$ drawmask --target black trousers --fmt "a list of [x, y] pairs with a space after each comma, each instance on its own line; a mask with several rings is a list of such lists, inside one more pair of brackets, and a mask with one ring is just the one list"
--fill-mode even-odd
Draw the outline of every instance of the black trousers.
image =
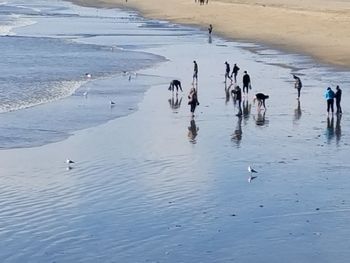
[[334, 99], [328, 99], [327, 102], [327, 112], [329, 113], [330, 108], [333, 114], [334, 111]]

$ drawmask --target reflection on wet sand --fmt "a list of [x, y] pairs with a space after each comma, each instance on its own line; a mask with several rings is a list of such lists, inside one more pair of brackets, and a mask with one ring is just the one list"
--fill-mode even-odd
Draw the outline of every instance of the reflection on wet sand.
[[327, 143], [330, 143], [334, 137], [335, 136], [334, 123], [334, 119], [333, 114], [330, 118], [328, 115], [327, 119], [327, 123], [326, 134]]
[[255, 120], [257, 126], [264, 126], [268, 124], [268, 122], [265, 117], [266, 112], [265, 110], [261, 110], [259, 109], [256, 116], [254, 116], [254, 120]]
[[233, 84], [227, 85], [226, 81], [225, 83], [225, 102], [226, 106], [229, 101], [231, 96], [231, 95], [230, 91]]
[[211, 44], [212, 42], [212, 36], [210, 34], [208, 38], [208, 43]]
[[232, 135], [231, 140], [236, 143], [237, 147], [239, 147], [242, 139], [242, 116], [239, 116], [237, 120], [237, 124], [233, 134]]
[[176, 110], [180, 108], [181, 107], [182, 97], [179, 99], [177, 93], [174, 99], [174, 95], [173, 94], [172, 98], [168, 99], [169, 105], [172, 110]]
[[249, 119], [251, 111], [251, 103], [249, 103], [248, 98], [247, 98], [243, 100], [243, 116], [246, 121]]
[[190, 126], [188, 128], [188, 137], [190, 142], [194, 144], [196, 144], [196, 138], [198, 134], [199, 127], [197, 127], [194, 119], [192, 118], [190, 122]]
[[342, 135], [341, 130], [341, 119], [342, 115], [340, 114], [341, 115], [337, 115], [337, 119], [335, 123], [335, 138], [337, 142], [337, 146], [339, 143]]
[[296, 123], [297, 123], [298, 119], [299, 121], [302, 115], [300, 100], [298, 100], [297, 108], [294, 111], [294, 117], [293, 122]]

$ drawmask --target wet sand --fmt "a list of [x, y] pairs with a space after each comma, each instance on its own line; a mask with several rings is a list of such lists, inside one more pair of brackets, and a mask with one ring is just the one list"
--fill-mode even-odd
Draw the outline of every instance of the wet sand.
[[[305, 56], [287, 54], [251, 43], [235, 43], [214, 37], [210, 45], [206, 34], [201, 34], [194, 30], [191, 39], [186, 35], [177, 35], [174, 27], [174, 35], [167, 34], [169, 41], [156, 43], [143, 50], [166, 57], [169, 61], [137, 73], [158, 76], [168, 80], [176, 78], [182, 81], [184, 92], [175, 97], [167, 90], [169, 81], [150, 87], [135, 113], [76, 133], [67, 140], [34, 148], [0, 151], [0, 205], [1, 209], [0, 236], [5, 248], [0, 251], [0, 258], [5, 262], [111, 262], [278, 262], [283, 257], [289, 262], [342, 262], [350, 256], [348, 238], [349, 234], [350, 196], [348, 173], [350, 166], [347, 160], [350, 144], [347, 132], [350, 128], [347, 103], [348, 91], [344, 89], [344, 116], [327, 118], [323, 93], [327, 85], [335, 85], [340, 78], [347, 87], [350, 83], [349, 72], [319, 65]], [[252, 89], [249, 96], [244, 99], [244, 118], [236, 118], [237, 109], [230, 98], [226, 100], [224, 78], [225, 60], [238, 63], [241, 69], [238, 78], [240, 85], [243, 70], [248, 70], [252, 78]], [[193, 58], [197, 60], [199, 67], [199, 104], [194, 121], [190, 116], [187, 94], [192, 85]], [[266, 111], [260, 110], [253, 103], [253, 94], [257, 92], [269, 93]], [[291, 73], [301, 75], [304, 84], [301, 100], [297, 101]], [[258, 170], [257, 178], [248, 184], [248, 164]], [[67, 170], [66, 158], [74, 159], [73, 169]]]
[[206, 29], [209, 24], [213, 24], [215, 33], [235, 40], [252, 41], [272, 45], [284, 50], [311, 55], [319, 61], [336, 65], [350, 67], [350, 37], [349, 33], [350, 23], [350, 2], [342, 0], [331, 1], [321, 0], [298, 1], [276, 0], [259, 1], [245, 0], [224, 0], [216, 1], [210, 0], [208, 5], [201, 6], [192, 0], [170, 0], [166, 1], [160, 0], [131, 0], [126, 3], [124, 0], [101, 0], [97, 2], [90, 0], [73, 0], [73, 2], [85, 5], [111, 7], [115, 6], [133, 8], [139, 10], [147, 17], [164, 19], [185, 24], [194, 24]]

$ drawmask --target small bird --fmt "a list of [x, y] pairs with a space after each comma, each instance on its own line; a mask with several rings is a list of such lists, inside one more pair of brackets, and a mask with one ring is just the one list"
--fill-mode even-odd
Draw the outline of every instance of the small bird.
[[91, 78], [93, 76], [89, 73], [87, 73], [85, 74], [86, 78]]
[[259, 173], [250, 166], [248, 166], [248, 169], [249, 173], [252, 173], [250, 174], [255, 173]]
[[110, 105], [115, 105], [115, 102], [111, 100], [110, 103]]
[[248, 178], [248, 181], [249, 183], [256, 178], [258, 177], [256, 176], [251, 175], [254, 173], [259, 173], [250, 166], [248, 166], [248, 171], [250, 174]]
[[67, 159], [66, 162], [67, 164], [71, 164], [75, 163], [75, 162], [69, 159]]

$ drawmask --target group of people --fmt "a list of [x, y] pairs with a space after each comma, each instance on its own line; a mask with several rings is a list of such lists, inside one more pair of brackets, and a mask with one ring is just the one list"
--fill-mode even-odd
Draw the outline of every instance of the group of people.
[[342, 114], [342, 109], [340, 104], [342, 95], [342, 91], [338, 85], [336, 87], [336, 92], [335, 92], [329, 87], [326, 89], [325, 96], [327, 103], [327, 111], [329, 115], [330, 111], [332, 112], [330, 113], [334, 114], [334, 101], [335, 99], [337, 109], [336, 113], [338, 114]]
[[[251, 80], [249, 74], [245, 71], [242, 79], [243, 85], [243, 91], [237, 84], [237, 74], [240, 69], [235, 62], [231, 73], [231, 68], [229, 63], [225, 60], [225, 86], [228, 78], [231, 82], [231, 84], [227, 90], [225, 89], [227, 94], [233, 83], [234, 80], [235, 86], [231, 93], [234, 99], [238, 106], [238, 112], [237, 116], [242, 116], [242, 97], [244, 93], [248, 94], [249, 89], [251, 89]], [[325, 92], [325, 96], [327, 103], [327, 109], [328, 115], [331, 111], [332, 115], [334, 112], [334, 102], [335, 100], [337, 109], [336, 112], [338, 114], [342, 114], [342, 109], [340, 103], [341, 103], [342, 91], [339, 86], [336, 86], [336, 91], [334, 92], [329, 86]], [[193, 72], [193, 78], [192, 85], [193, 85], [188, 96], [190, 108], [191, 113], [193, 118], [196, 107], [199, 105], [198, 96], [198, 92], [197, 88], [198, 80], [198, 64], [194, 59], [193, 64], [194, 65]], [[265, 101], [270, 96], [262, 93], [255, 94], [254, 102], [258, 100], [258, 107], [266, 109]], [[295, 89], [297, 89], [297, 99], [300, 99], [301, 90], [303, 85], [301, 79], [297, 76], [293, 74], [294, 84]], [[180, 80], [172, 80], [170, 83], [169, 90], [178, 92], [179, 88], [183, 92]]]
[[200, 5], [204, 5], [205, 3], [208, 4], [209, 0], [195, 0], [195, 4], [196, 3], [198, 2]]

